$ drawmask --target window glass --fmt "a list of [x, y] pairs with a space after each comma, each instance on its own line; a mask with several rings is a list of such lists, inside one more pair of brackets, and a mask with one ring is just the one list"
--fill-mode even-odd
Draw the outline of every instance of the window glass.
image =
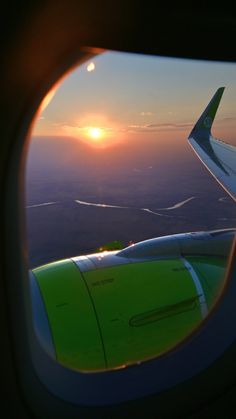
[[[218, 88], [226, 86], [210, 133], [216, 138], [223, 140], [223, 148], [215, 150], [211, 143], [200, 147], [200, 153], [208, 153], [210, 146], [213, 165], [233, 176], [234, 160], [234, 148], [230, 149], [231, 156], [228, 162], [226, 142], [236, 147], [236, 88], [235, 65], [108, 52], [95, 57], [69, 74], [57, 89], [53, 89], [45, 99], [33, 129], [27, 162], [26, 181], [26, 203], [29, 256], [36, 333], [45, 350], [54, 354], [59, 363], [73, 369], [92, 371], [119, 368], [159, 356], [179, 344], [196, 329], [207, 316], [223, 290], [225, 269], [234, 234], [235, 218], [235, 204], [233, 199], [216, 181], [199, 159], [188, 140], [194, 126]], [[201, 136], [211, 126], [213, 118], [207, 114]], [[221, 162], [225, 159], [228, 168]]]

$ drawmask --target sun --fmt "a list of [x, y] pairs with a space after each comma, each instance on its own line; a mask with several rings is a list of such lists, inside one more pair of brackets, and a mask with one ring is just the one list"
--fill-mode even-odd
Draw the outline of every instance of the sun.
[[98, 140], [102, 139], [103, 135], [104, 134], [102, 129], [98, 127], [89, 127], [87, 132], [89, 137], [94, 140]]

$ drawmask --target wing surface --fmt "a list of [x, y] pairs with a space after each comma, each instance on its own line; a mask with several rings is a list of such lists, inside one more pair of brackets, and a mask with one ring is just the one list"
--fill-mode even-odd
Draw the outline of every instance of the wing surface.
[[219, 104], [224, 91], [224, 87], [220, 87], [216, 92], [205, 110], [202, 114], [188, 137], [188, 141], [200, 159], [214, 177], [236, 202], [236, 147], [214, 138], [211, 134], [211, 129]]

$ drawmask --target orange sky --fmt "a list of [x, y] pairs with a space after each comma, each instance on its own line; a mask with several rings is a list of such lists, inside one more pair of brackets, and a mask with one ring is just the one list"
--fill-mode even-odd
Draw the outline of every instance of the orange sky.
[[224, 85], [226, 89], [215, 121], [213, 135], [236, 144], [236, 72], [235, 64], [226, 64], [145, 56], [132, 54], [126, 54], [107, 52], [86, 63], [68, 75], [56, 89], [49, 93], [39, 114], [33, 129], [32, 136], [41, 135], [47, 136], [56, 135], [74, 137], [92, 146], [104, 149], [128, 141], [143, 141], [148, 138], [155, 138], [158, 146], [165, 143], [166, 139], [176, 141], [180, 138], [186, 138], [191, 130], [192, 126], [203, 110], [218, 87]]

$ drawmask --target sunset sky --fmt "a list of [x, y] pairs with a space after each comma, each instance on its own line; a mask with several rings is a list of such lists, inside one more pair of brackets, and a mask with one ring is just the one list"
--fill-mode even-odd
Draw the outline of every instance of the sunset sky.
[[186, 137], [218, 87], [222, 86], [226, 87], [214, 127], [213, 133], [217, 137], [236, 145], [236, 65], [227, 63], [216, 63], [168, 58], [154, 57], [114, 52], [106, 52], [94, 58], [69, 74], [62, 82], [47, 107], [39, 114], [31, 136], [64, 136], [75, 137], [93, 146], [103, 148], [127, 141], [147, 139], [155, 139], [158, 145], [165, 140], [180, 137]]
[[107, 52], [93, 58], [68, 74], [56, 90], [51, 91], [44, 102], [44, 110], [39, 113], [31, 133], [32, 139], [29, 149], [25, 179], [28, 232], [31, 264], [35, 266], [53, 260], [92, 252], [102, 245], [118, 239], [126, 245], [153, 237], [190, 231], [201, 231], [235, 227], [235, 208], [234, 204], [201, 163], [193, 151], [187, 140], [189, 133], [216, 91], [221, 86], [226, 86], [212, 131], [215, 137], [236, 145], [236, 65], [165, 58], [111, 52]]

